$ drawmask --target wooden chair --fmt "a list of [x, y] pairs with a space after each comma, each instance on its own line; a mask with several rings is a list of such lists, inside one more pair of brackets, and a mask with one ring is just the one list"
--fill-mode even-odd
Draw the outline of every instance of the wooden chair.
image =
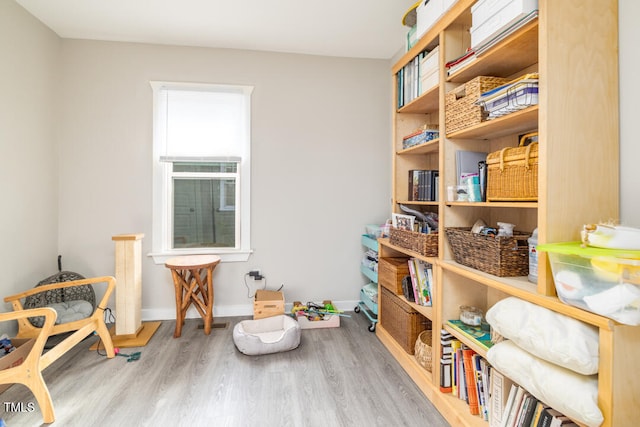
[[[42, 376], [42, 371], [63, 355], [74, 346], [90, 335], [96, 332], [104, 344], [108, 359], [115, 357], [114, 347], [108, 330], [104, 322], [103, 313], [109, 298], [115, 287], [115, 279], [109, 276], [105, 276], [40, 286], [18, 294], [4, 298], [4, 302], [11, 302], [14, 312], [0, 313], [0, 321], [17, 320], [19, 329], [16, 338], [31, 338], [36, 339], [33, 347], [21, 365], [0, 371], [0, 384], [8, 384], [19, 383], [23, 384], [31, 390], [40, 406], [44, 422], [51, 423], [56, 419], [50, 394]], [[21, 300], [28, 296], [43, 292], [67, 287], [99, 283], [106, 283], [106, 290], [100, 302], [91, 316], [81, 320], [55, 325], [56, 311], [49, 307], [30, 309], [24, 309]], [[47, 340], [50, 336], [69, 332], [74, 332], [44, 354], [42, 353]], [[29, 322], [28, 317], [45, 316], [45, 323], [41, 328], [35, 327]]]

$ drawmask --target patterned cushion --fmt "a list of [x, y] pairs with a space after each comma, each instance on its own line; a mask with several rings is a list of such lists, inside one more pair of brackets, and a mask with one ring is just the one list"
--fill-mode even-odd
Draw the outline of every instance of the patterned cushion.
[[[36, 308], [48, 306], [52, 304], [60, 303], [70, 301], [84, 300], [91, 304], [92, 311], [95, 310], [95, 293], [91, 285], [83, 285], [60, 289], [55, 289], [30, 296], [25, 299], [24, 308]], [[83, 279], [86, 278], [79, 274], [68, 271], [62, 271], [39, 282], [36, 287], [49, 284], [66, 282]], [[44, 323], [44, 316], [35, 317], [29, 318], [30, 323], [35, 327], [42, 327]]]

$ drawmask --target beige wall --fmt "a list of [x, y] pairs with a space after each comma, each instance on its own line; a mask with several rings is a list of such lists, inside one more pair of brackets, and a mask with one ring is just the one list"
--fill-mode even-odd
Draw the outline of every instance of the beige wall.
[[[56, 273], [57, 268], [58, 202], [57, 167], [55, 144], [55, 123], [54, 118], [57, 65], [59, 55], [60, 41], [57, 36], [12, 1], [0, 0], [0, 161], [0, 222], [2, 243], [0, 247], [0, 297], [19, 292], [31, 287], [44, 277]], [[0, 334], [8, 326], [0, 323]], [[9, 310], [9, 306], [2, 303], [2, 311]]]
[[[226, 263], [218, 267], [215, 279], [217, 314], [252, 312], [243, 277], [251, 268], [261, 268], [270, 289], [284, 285], [286, 302], [330, 299], [354, 304], [365, 280], [358, 270], [362, 249], [358, 240], [367, 223], [384, 221], [389, 210], [390, 181], [389, 68], [387, 61], [336, 58], [218, 49], [208, 49], [91, 41], [63, 40], [61, 60], [60, 139], [60, 250], [78, 270], [96, 275], [113, 272], [112, 234], [144, 232], [143, 253], [151, 251], [151, 187], [152, 101], [151, 80], [239, 84], [255, 86], [252, 99], [252, 245], [255, 251], [247, 263]], [[173, 290], [169, 271], [145, 256], [143, 260], [143, 316], [164, 318], [174, 315]]]

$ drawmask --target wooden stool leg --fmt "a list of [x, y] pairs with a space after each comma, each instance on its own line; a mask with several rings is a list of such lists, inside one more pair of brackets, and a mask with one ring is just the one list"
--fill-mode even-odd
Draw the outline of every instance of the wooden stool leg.
[[176, 324], [174, 334], [174, 338], [177, 338], [181, 336], [182, 326], [183, 322], [182, 311], [182, 296], [183, 292], [182, 285], [182, 278], [175, 269], [171, 269], [172, 274], [175, 288], [176, 310]]
[[212, 278], [213, 272], [213, 266], [211, 266], [206, 269], [207, 282], [206, 285], [206, 315], [204, 321], [204, 331], [206, 335], [209, 335], [210, 333], [213, 321], [213, 317], [212, 312], [214, 295], [213, 288]]

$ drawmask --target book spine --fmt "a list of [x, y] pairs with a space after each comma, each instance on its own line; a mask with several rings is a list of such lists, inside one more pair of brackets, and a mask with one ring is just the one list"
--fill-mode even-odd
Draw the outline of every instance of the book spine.
[[428, 305], [430, 306], [432, 305], [433, 289], [434, 285], [433, 280], [433, 269], [432, 264], [428, 263], [426, 269], [426, 273], [427, 279], [426, 284], [426, 288], [429, 295], [430, 301]]
[[508, 422], [509, 415], [514, 404], [516, 395], [518, 390], [518, 386], [512, 383], [510, 389], [508, 397], [501, 414], [501, 420], [499, 426], [502, 427], [506, 427]]
[[453, 340], [451, 344], [452, 350], [452, 394], [457, 397], [459, 397], [458, 386], [458, 375], [459, 371], [458, 364], [458, 353], [460, 349], [461, 342], [457, 340]]
[[419, 304], [419, 294], [417, 286], [417, 281], [414, 262], [412, 258], [407, 261], [408, 265], [409, 273], [411, 280], [415, 300], [413, 301], [417, 304]]
[[485, 392], [484, 394], [485, 383], [483, 380], [481, 361], [482, 357], [479, 355], [474, 353], [472, 356], [472, 361], [477, 395], [479, 404], [480, 414], [485, 421], [489, 421], [488, 420], [487, 402], [485, 400]]
[[444, 393], [451, 393], [452, 389], [451, 373], [452, 367], [452, 348], [451, 344], [454, 339], [450, 333], [443, 329], [441, 329], [440, 336], [441, 345], [440, 364], [440, 391]]
[[519, 412], [522, 402], [524, 394], [524, 390], [521, 386], [517, 386], [517, 390], [515, 398], [511, 407], [509, 413], [505, 426], [508, 427], [514, 427], [516, 424], [517, 418], [516, 418]]
[[479, 415], [480, 413], [478, 395], [476, 385], [472, 358], [474, 353], [474, 351], [470, 349], [462, 349], [465, 374], [465, 378], [467, 390], [468, 401], [470, 413], [473, 415]]

